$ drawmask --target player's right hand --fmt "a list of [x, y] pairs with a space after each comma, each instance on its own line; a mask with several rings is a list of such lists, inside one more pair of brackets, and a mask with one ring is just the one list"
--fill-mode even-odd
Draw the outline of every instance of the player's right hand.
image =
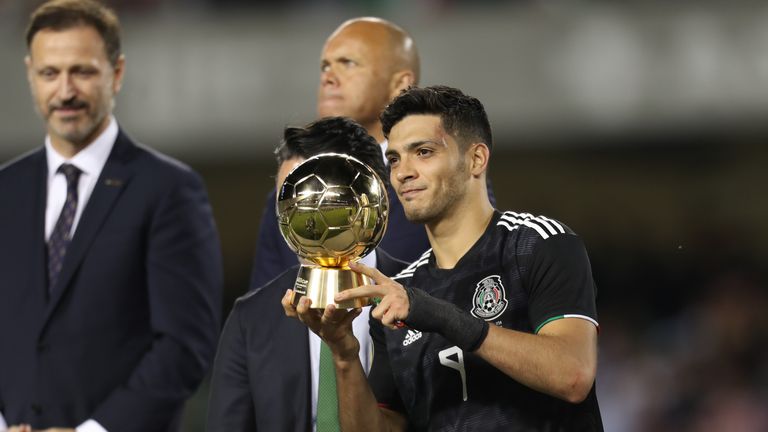
[[330, 347], [332, 352], [343, 358], [357, 359], [359, 348], [359, 342], [352, 331], [352, 322], [361, 312], [361, 308], [349, 309], [337, 309], [333, 303], [329, 305], [324, 309], [311, 309], [311, 299], [305, 296], [301, 297], [295, 307], [293, 303], [293, 291], [289, 289], [281, 299], [281, 303], [287, 316], [297, 318], [316, 334]]

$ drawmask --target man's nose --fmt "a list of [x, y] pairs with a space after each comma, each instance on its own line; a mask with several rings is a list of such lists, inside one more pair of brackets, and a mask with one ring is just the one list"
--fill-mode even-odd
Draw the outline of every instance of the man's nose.
[[407, 158], [402, 158], [398, 163], [396, 168], [392, 170], [394, 175], [397, 182], [402, 183], [411, 180], [417, 176], [416, 172], [412, 169], [411, 165], [407, 162]]
[[332, 66], [327, 66], [321, 73], [321, 85], [338, 85], [338, 77]]
[[70, 74], [66, 73], [62, 73], [59, 78], [58, 88], [57, 95], [60, 100], [64, 101], [72, 98], [76, 93], [76, 88], [73, 82]]

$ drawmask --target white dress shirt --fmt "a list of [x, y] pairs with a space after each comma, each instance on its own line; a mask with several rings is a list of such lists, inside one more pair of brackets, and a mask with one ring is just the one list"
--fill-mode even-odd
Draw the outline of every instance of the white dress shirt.
[[94, 141], [70, 159], [66, 159], [55, 150], [51, 144], [50, 137], [46, 137], [45, 145], [48, 170], [48, 188], [45, 224], [45, 238], [49, 239], [65, 202], [67, 191], [67, 184], [65, 176], [57, 171], [62, 164], [68, 163], [78, 168], [81, 172], [78, 185], [78, 203], [71, 233], [73, 235], [81, 217], [83, 211], [94, 189], [97, 180], [105, 164], [114, 145], [118, 132], [118, 127], [115, 119], [111, 118], [109, 125]]
[[[359, 359], [367, 376], [369, 371], [373, 357], [373, 344], [369, 332], [369, 325], [368, 323], [371, 306], [362, 308], [362, 313], [353, 320], [353, 332], [360, 344]], [[317, 408], [319, 373], [320, 353], [321, 339], [314, 333], [308, 329], [312, 387], [312, 423], [313, 431], [316, 430]], [[375, 250], [360, 260], [361, 263], [367, 266], [375, 268], [377, 263], [376, 251]]]
[[[111, 116], [109, 126], [90, 144], [70, 159], [66, 159], [55, 150], [51, 143], [50, 136], [46, 136], [45, 147], [48, 168], [47, 195], [45, 221], [45, 239], [49, 239], [63, 207], [67, 192], [67, 185], [65, 175], [56, 171], [64, 163], [72, 164], [81, 171], [78, 186], [78, 202], [75, 216], [70, 236], [74, 235], [75, 230], [85, 207], [93, 191], [100, 174], [111, 152], [118, 134], [118, 126], [115, 118]], [[76, 428], [76, 432], [108, 432], [96, 420], [89, 419]], [[0, 431], [6, 430], [8, 426], [2, 413], [0, 411]]]

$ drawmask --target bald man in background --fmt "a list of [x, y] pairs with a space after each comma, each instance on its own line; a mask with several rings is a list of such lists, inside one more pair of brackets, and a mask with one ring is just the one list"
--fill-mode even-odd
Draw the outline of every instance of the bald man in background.
[[[366, 17], [349, 20], [341, 24], [327, 39], [321, 54], [321, 72], [317, 102], [318, 117], [341, 116], [348, 117], [359, 123], [382, 145], [382, 155], [387, 145], [382, 132], [379, 116], [387, 104], [404, 89], [418, 84], [420, 69], [418, 52], [411, 36], [394, 23], [379, 18]], [[262, 216], [251, 279], [250, 290], [257, 289], [297, 263], [297, 257], [288, 247], [280, 234], [275, 215], [275, 190], [268, 195]], [[407, 262], [415, 261], [428, 247], [426, 232], [422, 226], [410, 223], [405, 218], [402, 206], [390, 186], [388, 190], [390, 201], [390, 212], [387, 230], [379, 247], [394, 257]], [[296, 161], [285, 161], [277, 169], [285, 175], [296, 165]]]
[[324, 46], [321, 59], [321, 78], [318, 93], [317, 109], [319, 117], [334, 116], [344, 116], [351, 117], [366, 128], [370, 134], [380, 143], [385, 142], [379, 117], [385, 106], [404, 89], [418, 84], [420, 70], [419, 58], [413, 39], [399, 27], [390, 22], [376, 18], [358, 18], [347, 21], [331, 34]]

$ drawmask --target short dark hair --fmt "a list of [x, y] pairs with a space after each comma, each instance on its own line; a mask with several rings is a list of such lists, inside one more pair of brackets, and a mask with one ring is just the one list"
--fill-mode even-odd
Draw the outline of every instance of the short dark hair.
[[299, 157], [306, 159], [322, 153], [332, 152], [351, 155], [373, 169], [387, 185], [389, 173], [385, 165], [380, 145], [360, 124], [348, 118], [342, 117], [328, 117], [313, 122], [303, 127], [287, 127], [284, 131], [284, 138], [276, 149], [275, 153], [278, 165], [287, 160]]
[[116, 65], [121, 54], [120, 25], [117, 16], [114, 11], [99, 2], [91, 0], [53, 0], [43, 4], [31, 14], [26, 33], [26, 42], [29, 50], [35, 34], [44, 29], [49, 29], [60, 31], [82, 26], [91, 26], [99, 33], [105, 44], [106, 55], [112, 65]]
[[380, 117], [384, 136], [388, 138], [392, 128], [403, 119], [410, 115], [436, 115], [440, 117], [443, 128], [464, 147], [474, 142], [484, 142], [491, 151], [493, 145], [491, 128], [484, 107], [478, 99], [465, 94], [459, 89], [439, 85], [422, 88], [413, 87], [404, 91], [398, 96], [385, 108]]

